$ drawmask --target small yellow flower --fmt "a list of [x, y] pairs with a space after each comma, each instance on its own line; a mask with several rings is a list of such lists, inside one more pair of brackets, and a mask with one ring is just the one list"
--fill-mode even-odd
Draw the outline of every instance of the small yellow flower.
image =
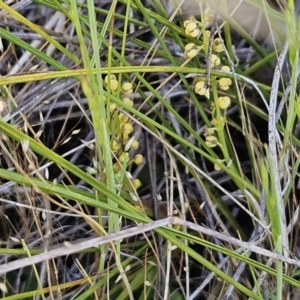
[[133, 93], [133, 87], [132, 83], [128, 82], [126, 82], [122, 84], [122, 93], [126, 95], [128, 95], [132, 93]]
[[119, 113], [118, 117], [121, 123], [125, 123], [128, 122], [129, 118], [128, 116], [123, 113]]
[[128, 155], [128, 153], [124, 152], [120, 155], [119, 160], [120, 161], [118, 162], [123, 163]]
[[[205, 86], [205, 81], [201, 80], [200, 80], [196, 82], [195, 85], [195, 92], [198, 93], [201, 91], [202, 91], [203, 87], [204, 89], [206, 85]], [[202, 95], [204, 94], [203, 92]]]
[[216, 137], [211, 135], [212, 136], [208, 136], [207, 135], [206, 140], [205, 142], [208, 147], [212, 148], [216, 146], [217, 146], [218, 142], [217, 138]]
[[184, 55], [184, 59], [189, 59], [194, 57], [198, 55], [199, 51], [203, 48], [199, 46], [199, 48], [196, 44], [192, 43], [188, 43], [185, 47], [184, 50], [185, 48]]
[[124, 103], [131, 107], [133, 107], [133, 101], [129, 98], [124, 98], [122, 99]]
[[220, 89], [225, 91], [229, 89], [231, 84], [232, 84], [232, 80], [229, 78], [220, 78], [218, 83], [220, 88]]
[[190, 20], [185, 20], [183, 23], [184, 28], [186, 28], [189, 23], [193, 21]]
[[211, 56], [210, 64], [212, 68], [217, 66], [220, 65], [221, 61], [219, 57], [217, 55], [213, 54]]
[[189, 16], [189, 18], [183, 22], [183, 25], [185, 29], [189, 23], [193, 22], [197, 23], [197, 21], [193, 15]]
[[114, 92], [115, 91], [118, 89], [118, 82], [115, 75], [113, 74], [111, 74], [109, 78], [108, 74], [105, 78], [105, 82], [110, 88], [110, 90]]
[[112, 151], [116, 152], [120, 150], [121, 148], [121, 143], [115, 140], [113, 140], [112, 143], [112, 148], [111, 146], [112, 150]]
[[201, 81], [199, 81], [195, 83], [195, 87], [194, 89], [195, 93], [198, 93], [196, 94], [207, 96], [205, 97], [209, 98], [209, 90], [206, 86], [205, 81], [199, 80]]
[[231, 102], [230, 98], [228, 96], [224, 96], [222, 97], [218, 97], [217, 102], [217, 104], [220, 108], [221, 109], [225, 110], [226, 109], [230, 106]]
[[110, 90], [113, 92], [115, 92], [118, 88], [119, 85], [117, 80], [112, 80], [107, 84], [110, 86]]
[[133, 127], [132, 124], [128, 123], [125, 123], [123, 127], [123, 132], [127, 132], [125, 133], [129, 134], [133, 131]]
[[110, 78], [108, 75], [105, 77], [105, 83], [107, 84], [112, 80], [117, 80], [116, 76], [114, 74], [110, 74]]
[[139, 142], [136, 140], [134, 140], [131, 145], [131, 149], [135, 150], [138, 149], [139, 145]]
[[113, 164], [113, 171], [116, 173], [120, 171], [122, 167], [121, 167], [120, 163], [116, 162], [118, 163]]
[[115, 103], [110, 103], [110, 107], [109, 108], [111, 113], [115, 111], [117, 106]]
[[138, 179], [134, 179], [133, 178], [132, 183], [135, 189], [137, 189], [142, 185], [140, 180]]
[[130, 138], [128, 133], [124, 131], [123, 134], [123, 144], [126, 145]]
[[223, 66], [222, 65], [221, 70], [225, 72], [230, 72], [231, 70], [229, 66]]
[[200, 35], [200, 31], [201, 32], [199, 27], [198, 27], [197, 23], [192, 21], [193, 22], [189, 22], [186, 27], [185, 32], [188, 36], [194, 37], [194, 38]]
[[143, 163], [144, 159], [142, 155], [141, 154], [137, 154], [133, 159], [134, 163], [137, 165], [139, 165]]
[[216, 38], [215, 40], [214, 38], [213, 44], [212, 46], [214, 51], [217, 52], [223, 52], [225, 49], [223, 40], [220, 38]]

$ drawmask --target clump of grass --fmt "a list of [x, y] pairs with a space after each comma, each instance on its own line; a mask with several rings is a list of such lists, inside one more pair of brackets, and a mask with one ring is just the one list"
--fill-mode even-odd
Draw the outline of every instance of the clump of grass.
[[[270, 16], [270, 23], [286, 19], [288, 47], [264, 48], [227, 14], [226, 6], [219, 14], [225, 23], [218, 23], [217, 11], [197, 3], [201, 18], [194, 15], [168, 19], [159, 1], [152, 1], [152, 11], [137, 1], [113, 1], [97, 8], [92, 0], [85, 4], [36, 1], [30, 10], [0, 4], [7, 18], [1, 23], [0, 34], [3, 45], [0, 82], [3, 119], [0, 123], [2, 134], [0, 144], [2, 157], [0, 170], [2, 215], [0, 287], [3, 299], [22, 299], [36, 297], [54, 299], [159, 299], [191, 299], [202, 297], [257, 299], [296, 297], [299, 288], [297, 215], [298, 130], [299, 104], [297, 85], [299, 48], [293, 36], [299, 34], [292, 2], [281, 13], [258, 2], [249, 3]], [[273, 71], [272, 86], [265, 82], [257, 74], [265, 64]], [[45, 13], [47, 24], [31, 15], [32, 11]], [[282, 61], [288, 62], [289, 76], [283, 74]]]

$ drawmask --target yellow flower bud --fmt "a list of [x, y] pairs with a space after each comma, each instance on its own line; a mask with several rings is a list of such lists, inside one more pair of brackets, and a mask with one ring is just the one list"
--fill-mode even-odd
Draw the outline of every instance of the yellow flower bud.
[[111, 74], [109, 78], [108, 74], [105, 78], [105, 82], [110, 88], [110, 90], [114, 92], [115, 91], [118, 89], [118, 82], [115, 75], [113, 74]]
[[122, 167], [120, 164], [121, 163], [116, 162], [118, 163], [113, 164], [113, 171], [116, 173], [120, 171]]
[[134, 179], [133, 178], [132, 183], [135, 189], [137, 189], [142, 185], [139, 179]]
[[220, 78], [218, 83], [220, 88], [221, 89], [225, 91], [229, 89], [231, 84], [232, 84], [232, 80], [229, 78]]
[[[221, 170], [221, 168], [216, 162], [214, 165], [214, 170], [219, 171]], [[218, 162], [222, 162], [225, 160], [217, 159]]]
[[105, 83], [107, 84], [112, 80], [117, 80], [116, 76], [114, 74], [110, 74], [110, 78], [108, 75], [105, 77]]
[[124, 103], [131, 107], [133, 107], [133, 101], [129, 98], [124, 98], [122, 99]]
[[231, 102], [230, 98], [227, 96], [223, 96], [225, 97], [218, 97], [217, 102], [217, 104], [220, 108], [221, 109], [225, 110], [226, 109], [230, 106]]
[[189, 22], [186, 27], [185, 32], [187, 35], [192, 37], [196, 37], [200, 35], [200, 29], [197, 24], [196, 22]]
[[107, 97], [105, 96], [103, 96], [102, 99], [105, 105], [107, 102]]
[[121, 148], [121, 143], [115, 140], [112, 141], [112, 146], [111, 147], [112, 151], [116, 152], [120, 150]]
[[134, 140], [131, 145], [131, 149], [135, 150], [138, 149], [139, 145], [139, 142], [136, 140]]
[[216, 137], [211, 135], [212, 136], [208, 136], [207, 135], [206, 140], [205, 142], [208, 147], [212, 148], [216, 146], [217, 146], [218, 142], [217, 138]]
[[[213, 126], [217, 126], [218, 124], [218, 120], [215, 118], [213, 118], [211, 122], [211, 123]], [[224, 120], [223, 116], [220, 116], [219, 121], [220, 119], [221, 124], [225, 123], [224, 122]]]
[[114, 112], [117, 106], [115, 103], [110, 103], [110, 108], [109, 106], [110, 110], [111, 113]]
[[183, 23], [184, 28], [186, 28], [189, 23], [193, 21], [190, 20], [185, 20]]
[[209, 90], [206, 85], [205, 83], [206, 82], [201, 80], [195, 83], [195, 87], [194, 89], [195, 93], [199, 94], [200, 95], [205, 95], [208, 99], [209, 97]]
[[132, 83], [128, 82], [126, 82], [122, 84], [122, 93], [126, 95], [128, 95], [132, 93], [133, 93], [133, 87]]
[[110, 86], [110, 90], [114, 92], [115, 91], [118, 89], [118, 81], [116, 80], [112, 80], [107, 84]]
[[212, 68], [216, 66], [220, 65], [221, 61], [219, 57], [217, 55], [213, 54], [211, 56], [210, 64]]
[[129, 118], [128, 116], [121, 112], [122, 113], [119, 113], [118, 117], [121, 123], [125, 123], [128, 122]]
[[188, 24], [192, 22], [197, 23], [199, 23], [193, 15], [190, 15], [187, 20], [186, 19], [183, 23], [184, 28], [186, 28]]
[[129, 134], [127, 132], [123, 132], [123, 142], [124, 146], [128, 141], [129, 139]]
[[133, 130], [133, 126], [129, 123], [125, 123], [123, 127], [123, 131], [127, 133], [128, 134], [130, 134]]
[[218, 38], [214, 39], [212, 46], [214, 51], [217, 52], [221, 52], [225, 50], [224, 43], [222, 39], [221, 38]]
[[231, 70], [229, 66], [223, 66], [222, 65], [221, 70], [225, 72], [230, 72]]
[[221, 168], [218, 164], [214, 164], [214, 170], [216, 171], [220, 171], [221, 169]]
[[139, 165], [143, 163], [144, 159], [142, 155], [141, 154], [137, 154], [133, 159], [134, 163], [137, 165]]
[[187, 59], [192, 58], [198, 55], [199, 51], [203, 48], [202, 47], [198, 47], [196, 44], [192, 43], [188, 43], [185, 47], [184, 58]]
[[124, 152], [120, 155], [119, 160], [120, 161], [118, 162], [123, 163], [128, 155], [128, 153]]
[[198, 80], [195, 84], [195, 92], [200, 90], [204, 88], [206, 85], [205, 86], [205, 81], [201, 80]]

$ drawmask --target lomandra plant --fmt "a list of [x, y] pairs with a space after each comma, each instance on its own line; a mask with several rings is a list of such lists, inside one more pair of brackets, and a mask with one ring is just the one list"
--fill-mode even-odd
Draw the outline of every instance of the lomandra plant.
[[[247, 8], [262, 14], [264, 24], [284, 24], [286, 35], [279, 35], [275, 27], [269, 31], [266, 48], [259, 43], [265, 36], [256, 36], [240, 18], [245, 15], [245, 5], [238, 7], [239, 17], [231, 9], [235, 1], [222, 1], [220, 9], [212, 3], [190, 2], [171, 4], [154, 1], [145, 6], [141, 1], [112, 1], [103, 4], [88, 0], [85, 4], [74, 1], [34, 1], [31, 8], [0, 3], [2, 17], [0, 35], [3, 46], [1, 60], [1, 167], [0, 171], [2, 214], [0, 286], [3, 299], [21, 299], [37, 297], [47, 299], [193, 299], [197, 298], [278, 299], [297, 298], [299, 288], [297, 179], [298, 163], [297, 148], [299, 144], [297, 122], [299, 111], [297, 84], [298, 68], [298, 27], [292, 2], [276, 9], [264, 2], [247, 1]], [[273, 75], [265, 80], [265, 71]]]

